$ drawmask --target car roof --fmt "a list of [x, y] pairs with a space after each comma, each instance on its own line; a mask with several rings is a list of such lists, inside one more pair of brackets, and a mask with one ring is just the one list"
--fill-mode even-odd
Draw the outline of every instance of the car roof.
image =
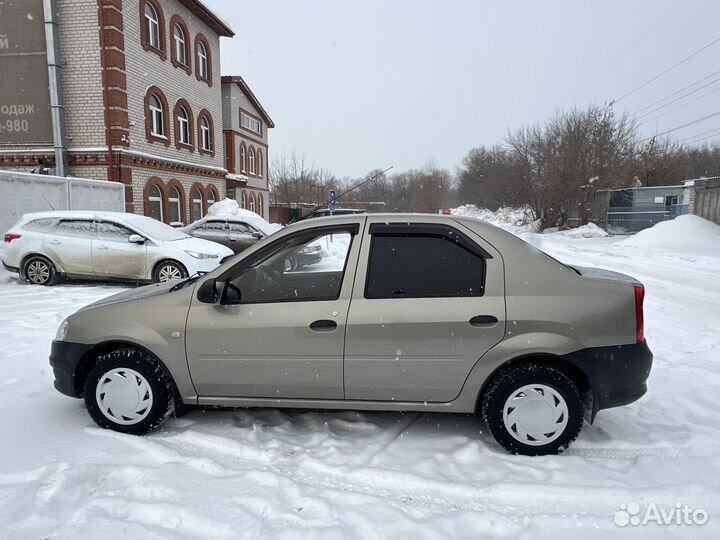
[[107, 218], [124, 219], [130, 219], [140, 217], [144, 217], [136, 214], [122, 212], [102, 211], [84, 210], [63, 210], [59, 211], [51, 211], [27, 213], [23, 215], [23, 219], [27, 220], [43, 218], [59, 218], [94, 219], [103, 219]]

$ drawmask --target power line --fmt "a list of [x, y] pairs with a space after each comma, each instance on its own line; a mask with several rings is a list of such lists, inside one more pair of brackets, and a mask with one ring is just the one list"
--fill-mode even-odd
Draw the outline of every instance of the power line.
[[[720, 81], [720, 77], [710, 82], [676, 98], [652, 110], [642, 114], [637, 117], [639, 119], [652, 114], [689, 96], [699, 91]], [[711, 93], [715, 91], [714, 89]]]
[[715, 39], [673, 65], [647, 81], [636, 87], [619, 98], [613, 101], [612, 104], [616, 103], [630, 96], [681, 65], [710, 47], [716, 43], [720, 42], [720, 37]]
[[638, 142], [643, 143], [652, 139], [671, 133], [692, 125], [696, 124], [713, 117], [720, 116], [720, 111], [719, 111], [703, 117], [687, 123], [654, 135], [646, 138]]
[[716, 88], [682, 104], [678, 106], [668, 110], [654, 117], [644, 121], [637, 125], [640, 126], [650, 123], [668, 114], [686, 106], [699, 100], [710, 95], [720, 91], [720, 88]]
[[720, 70], [718, 70], [672, 93], [658, 100], [635, 111], [635, 115], [639, 113], [646, 109], [650, 108], [696, 85], [716, 75], [720, 74]]
[[704, 141], [708, 139], [716, 138], [716, 137], [720, 136], [719, 132], [715, 134], [711, 135], [692, 141], [690, 144], [695, 144]]
[[698, 137], [700, 137], [709, 133], [713, 133], [719, 131], [720, 131], [720, 127], [717, 128], [711, 129], [710, 129], [686, 138], [681, 140], [680, 143], [682, 143]]

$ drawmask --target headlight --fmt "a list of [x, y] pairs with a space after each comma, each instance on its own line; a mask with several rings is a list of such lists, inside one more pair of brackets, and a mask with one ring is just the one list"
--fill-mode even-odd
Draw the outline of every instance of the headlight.
[[68, 318], [65, 318], [60, 325], [57, 331], [55, 338], [56, 341], [63, 341], [66, 337], [69, 324], [69, 322]]
[[197, 259], [213, 259], [218, 258], [218, 255], [212, 254], [210, 254], [200, 253], [192, 251], [187, 251], [186, 249], [186, 253], [193, 257]]

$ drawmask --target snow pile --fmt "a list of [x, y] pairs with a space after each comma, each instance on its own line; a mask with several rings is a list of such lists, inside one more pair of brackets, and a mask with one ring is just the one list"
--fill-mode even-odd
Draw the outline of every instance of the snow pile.
[[656, 251], [715, 257], [720, 257], [720, 227], [714, 223], [694, 215], [682, 215], [673, 220], [661, 222], [630, 237], [615, 243], [622, 247], [633, 248]]
[[551, 232], [548, 230], [543, 231], [546, 234], [551, 234], [566, 238], [574, 239], [597, 238], [603, 238], [608, 236], [608, 234], [605, 230], [593, 223], [589, 223], [578, 227], [565, 230], [555, 230]]
[[235, 200], [226, 198], [213, 204], [208, 208], [207, 215], [216, 217], [220, 216], [225, 217], [233, 217], [242, 218], [252, 225], [261, 230], [264, 234], [269, 235], [283, 228], [278, 224], [271, 224], [255, 212], [241, 208]]
[[532, 220], [531, 214], [529, 208], [525, 207], [518, 208], [506, 207], [502, 207], [495, 211], [484, 208], [480, 208], [471, 204], [467, 204], [456, 208], [451, 209], [451, 215], [461, 217], [468, 217], [481, 220], [509, 231], [518, 234], [536, 231], [536, 225]]

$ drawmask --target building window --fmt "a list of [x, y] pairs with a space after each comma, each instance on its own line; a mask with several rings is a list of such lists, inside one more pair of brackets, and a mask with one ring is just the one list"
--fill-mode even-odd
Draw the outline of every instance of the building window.
[[250, 205], [249, 210], [253, 212], [257, 211], [256, 210], [256, 203], [255, 196], [252, 192], [250, 195]]
[[149, 216], [157, 220], [162, 222], [164, 217], [163, 210], [163, 198], [162, 193], [158, 185], [153, 185], [150, 190], [148, 200]]
[[190, 121], [188, 113], [186, 109], [181, 106], [178, 113], [179, 140], [180, 144], [190, 145], [190, 138], [189, 131]]
[[175, 50], [175, 58], [177, 62], [183, 65], [187, 65], [186, 42], [185, 34], [183, 30], [179, 24], [175, 24], [174, 30]]
[[143, 49], [147, 51], [151, 51], [159, 55], [162, 60], [165, 60], [166, 55], [165, 50], [165, 23], [162, 10], [157, 0], [140, 0], [140, 9], [141, 41]]
[[147, 37], [148, 44], [155, 49], [160, 50], [160, 45], [161, 41], [160, 36], [160, 21], [156, 10], [150, 3], [146, 3], [144, 8]]
[[200, 140], [199, 148], [201, 153], [214, 155], [213, 125], [212, 118], [207, 110], [203, 110], [199, 113], [198, 120], [198, 129]]
[[249, 152], [249, 173], [253, 175], [254, 175], [256, 171], [255, 166], [255, 152], [253, 147], [250, 147]]
[[215, 192], [215, 191], [212, 186], [208, 189], [207, 196], [207, 200], [208, 208], [211, 206], [216, 202], [217, 198]]
[[151, 115], [151, 134], [160, 137], [165, 137], [164, 128], [164, 111], [162, 103], [157, 95], [151, 95], [149, 106]]
[[257, 203], [258, 208], [257, 213], [262, 217], [264, 217], [264, 209], [263, 198], [261, 194], [258, 194]]
[[202, 190], [198, 187], [194, 187], [191, 193], [192, 204], [191, 206], [192, 212], [191, 219], [198, 220], [202, 218], [204, 214], [203, 212], [204, 204], [203, 195]]
[[182, 200], [181, 195], [177, 187], [170, 187], [168, 198], [168, 203], [169, 223], [180, 223], [182, 220], [181, 216], [182, 214]]
[[201, 34], [197, 34], [195, 40], [196, 72], [196, 77], [198, 80], [206, 82], [210, 86], [212, 86], [212, 63], [211, 52], [208, 40]]
[[240, 114], [241, 116], [241, 126], [259, 135], [263, 134], [262, 133], [262, 126], [261, 122], [257, 118], [253, 117], [241, 110]]
[[247, 207], [247, 195], [245, 190], [243, 190], [241, 194], [241, 198], [240, 205], [242, 209], [246, 209]]
[[256, 165], [257, 175], [262, 178], [263, 176], [263, 164], [262, 151], [259, 147], [256, 152], [256, 159], [257, 163]]
[[247, 155], [246, 148], [244, 144], [245, 143], [241, 143], [240, 148], [240, 152], [241, 172], [245, 173], [247, 170]]

